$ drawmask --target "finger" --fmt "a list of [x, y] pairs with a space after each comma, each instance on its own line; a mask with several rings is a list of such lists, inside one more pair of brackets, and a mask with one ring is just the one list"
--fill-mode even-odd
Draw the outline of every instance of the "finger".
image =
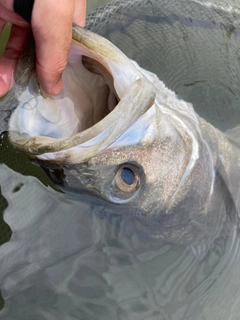
[[84, 26], [86, 18], [86, 0], [76, 0], [75, 3], [75, 8], [74, 12], [73, 21], [74, 23], [80, 26]]
[[13, 9], [14, 0], [1, 0], [1, 5], [7, 9], [12, 11]]
[[22, 27], [30, 28], [30, 26], [21, 16], [17, 14], [13, 11], [7, 9], [3, 6], [0, 3], [0, 19], [4, 20], [6, 22], [11, 22], [11, 23], [16, 25]]
[[10, 39], [9, 40], [4, 53], [0, 58], [0, 96], [2, 96], [7, 93], [12, 86], [13, 82], [13, 72], [16, 66], [18, 60], [23, 48], [24, 48], [26, 42], [29, 34], [29, 29], [23, 28], [13, 25], [11, 31]]
[[62, 82], [61, 77], [67, 63], [69, 50], [70, 48], [72, 37], [72, 20], [75, 6], [74, 1], [64, 0], [59, 1], [56, 7], [56, 0], [43, 0], [35, 2], [32, 17], [32, 26], [36, 47], [36, 68], [38, 79], [43, 90], [47, 93], [53, 95], [60, 93], [62, 86]]

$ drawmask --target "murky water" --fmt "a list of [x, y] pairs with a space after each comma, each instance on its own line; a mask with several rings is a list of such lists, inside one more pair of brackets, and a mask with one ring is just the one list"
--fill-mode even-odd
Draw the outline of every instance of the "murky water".
[[[212, 237], [187, 246], [170, 244], [147, 239], [140, 233], [128, 227], [128, 220], [120, 219], [120, 213], [127, 215], [127, 208], [113, 205], [85, 194], [67, 194], [58, 189], [41, 169], [27, 159], [26, 155], [13, 148], [4, 133], [0, 146], [0, 183], [1, 187], [0, 210], [0, 319], [12, 320], [73, 319], [92, 320], [96, 319], [153, 320], [199, 320], [240, 319], [240, 300], [240, 256], [238, 221], [238, 211], [225, 184], [219, 176], [216, 185], [218, 196], [217, 211], [221, 217], [217, 231]], [[240, 30], [238, 23], [240, 16], [238, 8], [202, 6], [196, 1], [189, 8], [183, 0], [179, 6], [170, 3], [142, 1], [141, 6], [119, 7], [112, 16], [100, 11], [102, 19], [88, 20], [88, 27], [102, 34], [118, 45], [127, 55], [136, 60], [144, 67], [154, 72], [184, 99], [192, 102], [196, 111], [213, 124], [223, 130], [233, 127], [240, 123], [239, 93], [239, 74]]]

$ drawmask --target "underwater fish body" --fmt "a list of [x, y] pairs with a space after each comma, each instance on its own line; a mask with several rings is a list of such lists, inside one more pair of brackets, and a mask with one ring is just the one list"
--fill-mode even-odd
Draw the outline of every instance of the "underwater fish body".
[[[172, 243], [191, 243], [200, 239], [211, 236], [216, 232], [220, 222], [226, 218], [219, 215], [215, 205], [221, 200], [222, 194], [218, 187], [220, 179], [228, 191], [234, 205], [238, 208], [238, 191], [235, 187], [239, 176], [239, 169], [233, 171], [240, 158], [232, 139], [212, 126], [196, 114], [191, 104], [180, 99], [159, 80], [156, 75], [143, 69], [136, 63], [126, 57], [123, 53], [107, 40], [87, 30], [73, 26], [73, 41], [68, 64], [63, 76], [64, 85], [63, 92], [57, 98], [49, 97], [39, 89], [32, 60], [23, 55], [15, 75], [15, 94], [18, 101], [18, 106], [11, 116], [9, 124], [9, 136], [12, 143], [27, 152], [30, 157], [40, 162], [50, 174], [57, 171], [60, 177], [58, 183], [65, 189], [80, 192], [87, 190], [94, 195], [121, 208], [121, 215], [128, 215], [127, 219], [138, 229], [157, 239], [162, 239]], [[27, 70], [23, 77], [22, 70]]]

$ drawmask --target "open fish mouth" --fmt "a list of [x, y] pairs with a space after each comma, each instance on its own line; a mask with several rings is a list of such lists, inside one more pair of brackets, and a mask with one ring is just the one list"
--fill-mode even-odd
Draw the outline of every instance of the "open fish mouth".
[[107, 40], [77, 26], [73, 26], [73, 41], [67, 67], [63, 74], [63, 81], [64, 85], [62, 93], [56, 98], [48, 96], [41, 91], [37, 82], [35, 72], [29, 74], [27, 83], [22, 84], [22, 68], [28, 68], [27, 64], [31, 59], [23, 57], [20, 66], [15, 75], [15, 94], [19, 103], [9, 122], [9, 134], [11, 142], [31, 155], [44, 160], [54, 160], [58, 162], [79, 163], [95, 155], [118, 139], [124, 132], [154, 104], [155, 93], [151, 84], [141, 76], [136, 66], [119, 50]]

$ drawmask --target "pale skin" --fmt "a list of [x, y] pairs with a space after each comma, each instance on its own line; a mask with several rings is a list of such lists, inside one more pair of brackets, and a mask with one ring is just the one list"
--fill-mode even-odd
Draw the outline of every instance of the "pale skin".
[[12, 28], [11, 35], [4, 54], [0, 58], [0, 97], [7, 93], [13, 84], [13, 73], [22, 50], [26, 42], [31, 29], [34, 36], [36, 48], [36, 69], [39, 82], [43, 90], [50, 95], [56, 95], [60, 93], [62, 89], [62, 73], [66, 66], [70, 47], [72, 39], [72, 22], [84, 27], [86, 15], [86, 0], [35, 0], [32, 13], [31, 26], [21, 17], [13, 11], [13, 6], [14, 0], [0, 0], [0, 34], [6, 22], [12, 22]]

